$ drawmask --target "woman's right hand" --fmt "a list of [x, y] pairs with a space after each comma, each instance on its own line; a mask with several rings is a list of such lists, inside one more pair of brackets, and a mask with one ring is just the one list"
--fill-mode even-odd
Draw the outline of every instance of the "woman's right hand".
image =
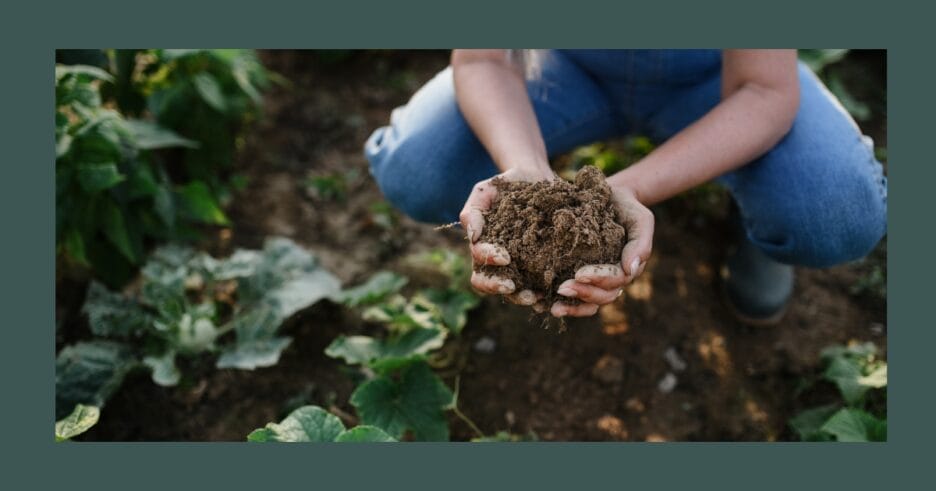
[[536, 303], [543, 297], [543, 293], [524, 290], [517, 292], [513, 281], [499, 276], [474, 271], [474, 264], [505, 266], [510, 263], [510, 255], [504, 247], [494, 244], [479, 241], [485, 222], [484, 213], [489, 210], [497, 194], [497, 188], [491, 181], [497, 177], [509, 181], [523, 181], [532, 182], [557, 179], [556, 175], [546, 168], [540, 171], [530, 171], [518, 168], [512, 168], [503, 173], [475, 184], [459, 216], [460, 222], [467, 234], [473, 264], [471, 280], [472, 287], [480, 293], [504, 295], [507, 300], [520, 305], [532, 306], [541, 312], [546, 306]]

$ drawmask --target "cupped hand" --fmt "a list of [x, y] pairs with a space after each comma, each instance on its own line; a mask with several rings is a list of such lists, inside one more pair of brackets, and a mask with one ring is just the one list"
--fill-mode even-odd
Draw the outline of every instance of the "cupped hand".
[[[522, 181], [533, 182], [557, 178], [551, 171], [529, 171], [513, 168], [503, 173], [475, 184], [459, 216], [460, 222], [467, 234], [473, 264], [504, 266], [510, 264], [510, 255], [504, 247], [494, 244], [479, 241], [485, 222], [484, 213], [489, 210], [497, 195], [497, 188], [491, 181], [498, 177], [507, 181]], [[545, 310], [545, 306], [536, 304], [543, 296], [530, 290], [515, 291], [516, 287], [512, 280], [495, 275], [473, 271], [470, 282], [473, 288], [481, 293], [504, 295], [507, 300], [515, 303]]]
[[639, 202], [634, 192], [626, 186], [611, 186], [612, 196], [617, 208], [619, 218], [626, 231], [627, 241], [622, 251], [620, 264], [586, 265], [577, 270], [574, 278], [564, 281], [557, 290], [558, 294], [565, 297], [578, 299], [581, 303], [573, 305], [557, 300], [550, 308], [550, 313], [556, 317], [571, 316], [590, 316], [596, 314], [599, 306], [613, 302], [623, 291], [623, 287], [632, 281], [643, 272], [651, 253], [654, 228], [654, 215], [648, 208]]

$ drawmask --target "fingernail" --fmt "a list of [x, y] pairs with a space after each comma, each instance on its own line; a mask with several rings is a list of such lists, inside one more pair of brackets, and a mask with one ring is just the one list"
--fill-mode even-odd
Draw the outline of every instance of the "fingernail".
[[514, 288], [512, 281], [511, 282], [499, 284], [497, 288], [498, 292], [501, 294], [507, 294], [513, 292]]
[[577, 297], [578, 293], [577, 291], [571, 288], [567, 287], [560, 287], [557, 291], [558, 294], [567, 297], [573, 298]]
[[591, 284], [591, 279], [588, 277], [582, 277], [584, 278], [576, 279], [577, 282], [585, 284]]
[[630, 265], [628, 276], [633, 276], [637, 271], [640, 265], [640, 258], [638, 257], [633, 259]]

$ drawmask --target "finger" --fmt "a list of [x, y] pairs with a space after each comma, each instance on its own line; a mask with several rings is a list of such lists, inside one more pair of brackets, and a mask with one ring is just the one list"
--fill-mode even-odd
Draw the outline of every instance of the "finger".
[[491, 183], [489, 179], [475, 184], [462, 210], [459, 215], [459, 219], [466, 232], [471, 243], [476, 242], [480, 236], [484, 225], [484, 220], [483, 211], [489, 209], [496, 195], [496, 188]]
[[612, 264], [600, 264], [583, 266], [576, 271], [575, 277], [575, 281], [582, 284], [595, 286], [607, 290], [613, 290], [621, 287], [626, 284], [627, 278], [621, 266]]
[[515, 288], [515, 284], [512, 280], [479, 272], [472, 272], [470, 283], [479, 292], [491, 294], [509, 294], [513, 292]]
[[555, 302], [550, 309], [551, 314], [556, 317], [563, 317], [567, 316], [576, 317], [584, 317], [591, 316], [597, 313], [599, 306], [591, 303], [584, 303], [576, 305], [570, 305], [563, 302]]
[[557, 291], [558, 294], [569, 298], [576, 298], [588, 303], [603, 305], [613, 302], [620, 294], [620, 288], [611, 290], [579, 283], [574, 280], [568, 280], [561, 284]]
[[542, 298], [543, 294], [538, 294], [529, 289], [525, 289], [518, 292], [505, 296], [506, 300], [512, 303], [525, 306], [532, 306], [538, 302]]
[[627, 242], [622, 252], [622, 264], [627, 268], [625, 272], [629, 282], [638, 275], [641, 264], [645, 264], [649, 258], [652, 250], [652, 242], [654, 230], [654, 215], [648, 208], [641, 206], [632, 211], [626, 224]]
[[509, 254], [506, 249], [501, 246], [489, 243], [474, 243], [469, 246], [473, 260], [477, 264], [503, 266], [510, 263], [510, 259]]

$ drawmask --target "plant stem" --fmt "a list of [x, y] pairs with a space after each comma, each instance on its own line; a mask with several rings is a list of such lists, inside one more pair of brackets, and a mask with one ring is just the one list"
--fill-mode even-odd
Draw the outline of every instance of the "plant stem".
[[460, 387], [460, 375], [457, 375], [455, 381], [455, 386], [452, 407], [453, 412], [475, 432], [480, 437], [484, 437], [485, 435], [473, 421], [463, 413], [461, 411], [458, 407], [458, 399]]

